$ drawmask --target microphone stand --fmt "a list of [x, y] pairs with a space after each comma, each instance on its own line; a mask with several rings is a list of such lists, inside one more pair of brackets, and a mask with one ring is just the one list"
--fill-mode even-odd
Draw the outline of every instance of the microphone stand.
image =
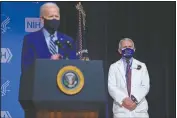
[[65, 44], [66, 44], [66, 48], [64, 50], [64, 58], [67, 60], [69, 60], [69, 51], [72, 50], [72, 43], [71, 45], [70, 41], [66, 41]]
[[71, 43], [69, 42], [71, 41], [66, 41], [65, 43], [66, 47], [64, 47], [64, 45], [57, 40], [56, 39], [55, 43], [58, 47], [59, 49], [63, 49], [64, 53], [63, 57], [64, 59], [69, 60], [69, 50], [72, 50], [73, 48]]
[[[55, 43], [56, 46], [57, 44], [58, 49], [64, 48], [63, 47], [62, 43], [59, 42], [59, 40], [57, 40], [53, 43]], [[63, 57], [62, 56], [62, 58], [63, 58]]]

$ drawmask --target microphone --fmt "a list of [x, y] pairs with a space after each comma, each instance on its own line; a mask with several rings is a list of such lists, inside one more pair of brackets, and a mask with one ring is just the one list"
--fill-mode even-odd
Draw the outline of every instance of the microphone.
[[58, 46], [58, 48], [62, 48], [63, 47], [62, 42], [61, 44], [59, 40], [57, 40], [53, 43], [56, 43], [54, 44]]
[[83, 50], [77, 52], [76, 55], [78, 56], [85, 53], [88, 53], [88, 50], [87, 49], [83, 49]]
[[83, 49], [83, 50], [77, 52], [76, 55], [77, 56], [82, 55], [83, 57], [81, 60], [89, 61], [90, 60], [88, 56], [88, 50], [87, 49]]
[[67, 41], [64, 43], [68, 46], [66, 47], [72, 48], [72, 43], [70, 41]]

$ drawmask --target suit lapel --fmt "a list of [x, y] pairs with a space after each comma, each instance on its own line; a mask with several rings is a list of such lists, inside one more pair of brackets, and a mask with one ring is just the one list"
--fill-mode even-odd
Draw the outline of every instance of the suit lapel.
[[137, 72], [137, 68], [138, 64], [136, 60], [134, 59], [133, 59], [131, 68], [132, 72], [131, 79], [133, 85], [133, 81], [137, 81], [136, 80], [137, 77], [135, 77], [139, 75], [137, 75], [138, 73]]
[[125, 70], [123, 62], [121, 59], [118, 61], [118, 66], [117, 66], [119, 70], [124, 81], [126, 84], [125, 71]]
[[43, 53], [44, 51], [47, 55], [51, 55], [51, 53], [49, 51], [46, 40], [45, 39], [44, 35], [42, 31], [42, 28], [39, 32], [40, 45], [44, 48], [41, 49], [43, 49]]
[[[124, 64], [122, 60], [120, 59], [117, 63], [117, 68], [118, 68], [125, 83], [126, 83], [126, 80], [125, 73], [126, 75], [125, 71]], [[131, 69], [132, 73], [131, 78], [132, 82], [135, 78], [136, 80], [137, 72], [137, 68], [138, 64], [136, 60], [133, 58], [132, 63]]]

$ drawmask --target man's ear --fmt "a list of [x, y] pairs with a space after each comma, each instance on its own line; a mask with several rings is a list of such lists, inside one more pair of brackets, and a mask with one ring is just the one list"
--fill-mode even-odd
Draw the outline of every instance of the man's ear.
[[134, 47], [134, 53], [136, 49]]
[[40, 20], [42, 24], [44, 24], [44, 20], [43, 16], [40, 16]]
[[121, 49], [118, 49], [118, 51], [121, 55], [122, 53]]

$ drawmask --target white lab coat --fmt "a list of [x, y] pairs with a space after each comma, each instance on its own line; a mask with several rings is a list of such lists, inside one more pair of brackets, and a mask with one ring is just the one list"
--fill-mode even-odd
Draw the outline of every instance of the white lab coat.
[[[149, 76], [148, 71], [145, 64], [133, 58], [131, 69], [132, 69], [131, 84], [131, 95], [134, 95], [137, 100], [139, 103], [135, 109], [136, 110], [130, 111], [122, 106], [121, 108], [120, 104], [122, 104], [122, 102], [124, 98], [128, 97], [127, 87], [126, 83], [125, 70], [124, 65], [122, 60], [120, 60], [112, 64], [111, 65], [109, 69], [108, 82], [108, 91], [110, 95], [114, 100], [113, 105], [113, 110], [114, 118], [149, 118], [148, 111], [148, 105], [147, 101], [145, 97], [148, 93], [149, 92], [150, 84]], [[139, 71], [137, 68], [138, 65], [141, 65], [141, 69]]]

